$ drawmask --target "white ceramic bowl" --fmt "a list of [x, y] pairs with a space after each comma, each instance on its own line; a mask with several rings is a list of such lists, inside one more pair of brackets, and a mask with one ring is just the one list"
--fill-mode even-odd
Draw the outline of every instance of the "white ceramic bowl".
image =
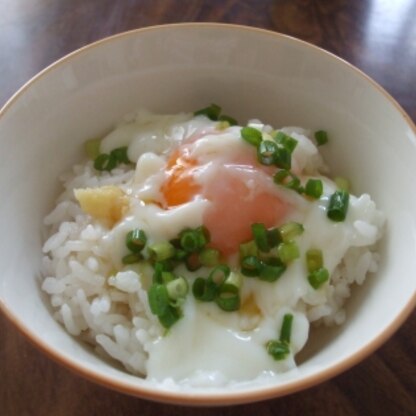
[[[415, 306], [416, 264], [416, 196], [413, 190], [416, 173], [416, 134], [414, 125], [395, 101], [378, 85], [354, 67], [325, 51], [290, 37], [252, 28], [212, 24], [185, 24], [146, 28], [108, 38], [73, 53], [49, 67], [25, 85], [0, 112], [0, 149], [3, 157], [0, 167], [0, 254], [0, 308], [21, 331], [48, 355], [87, 378], [111, 388], [149, 399], [185, 404], [225, 404], [249, 402], [284, 395], [313, 385], [337, 374], [360, 361], [383, 343], [403, 322]], [[124, 114], [141, 107], [160, 112], [190, 111], [213, 102], [218, 103], [241, 120], [257, 117], [274, 125], [300, 125], [313, 129], [324, 128], [329, 131], [331, 142], [324, 151], [333, 172], [350, 178], [357, 193], [367, 190], [387, 216], [387, 230], [380, 248], [382, 257], [380, 271], [354, 292], [347, 306], [347, 322], [338, 329], [316, 331], [301, 358], [298, 373], [286, 380], [262, 386], [248, 384], [235, 389], [177, 391], [154, 386], [107, 363], [65, 332], [52, 318], [47, 301], [39, 289], [42, 236], [42, 219], [51, 208], [58, 193], [57, 177], [82, 158], [82, 144], [86, 139], [104, 134]]]

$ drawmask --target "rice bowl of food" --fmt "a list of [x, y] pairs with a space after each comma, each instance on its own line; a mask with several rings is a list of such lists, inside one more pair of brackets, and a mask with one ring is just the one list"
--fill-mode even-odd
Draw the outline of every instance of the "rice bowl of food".
[[[142, 29], [110, 38], [73, 53], [40, 74], [7, 103], [0, 116], [1, 146], [13, 156], [3, 167], [1, 187], [12, 196], [1, 208], [4, 254], [0, 297], [2, 309], [30, 339], [54, 358], [92, 380], [127, 393], [150, 399], [185, 404], [227, 404], [259, 400], [290, 393], [327, 379], [364, 358], [394, 332], [413, 308], [415, 300], [414, 261], [413, 212], [416, 201], [403, 196], [399, 188], [411, 180], [415, 158], [415, 127], [389, 95], [359, 71], [330, 54], [294, 39], [260, 30], [225, 25], [191, 24]], [[10, 193], [9, 175], [16, 178], [17, 188]], [[400, 139], [392, 156], [393, 137]], [[16, 236], [9, 246], [6, 235]], [[22, 159], [19, 171], [13, 160]], [[385, 169], [387, 158], [394, 171]]]

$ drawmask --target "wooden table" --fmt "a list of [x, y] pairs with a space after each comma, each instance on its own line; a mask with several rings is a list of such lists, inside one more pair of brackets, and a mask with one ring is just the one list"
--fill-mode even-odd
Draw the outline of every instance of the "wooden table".
[[[338, 55], [359, 67], [381, 84], [402, 106], [416, 122], [416, 0], [205, 0], [29, 0], [0, 0], [0, 106], [4, 103], [15, 90], [40, 70], [62, 56], [97, 39], [127, 30], [157, 24], [188, 21], [208, 21], [238, 23], [270, 29], [295, 36], [320, 46]], [[254, 414], [263, 415], [379, 415], [416, 415], [416, 313], [413, 314], [394, 337], [369, 358], [344, 374], [311, 389], [286, 397], [256, 404], [216, 409], [198, 409], [156, 404], [110, 391], [84, 380], [49, 360], [24, 339], [4, 317], [0, 315], [0, 414], [4, 416], [39, 415], [148, 415], [216, 415], [220, 414], [246, 416]]]

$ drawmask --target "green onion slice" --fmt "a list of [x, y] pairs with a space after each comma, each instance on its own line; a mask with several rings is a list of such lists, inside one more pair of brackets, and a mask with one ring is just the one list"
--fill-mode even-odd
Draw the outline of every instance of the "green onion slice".
[[306, 253], [306, 260], [308, 272], [311, 273], [323, 267], [323, 255], [322, 250], [318, 249], [309, 249]]
[[295, 242], [291, 241], [287, 242], [285, 242], [280, 244], [278, 247], [278, 254], [281, 261], [285, 264], [287, 264], [300, 257], [300, 253], [299, 248]]
[[195, 271], [202, 267], [201, 260], [200, 262], [199, 255], [196, 253], [192, 253], [185, 258], [185, 262], [186, 268], [190, 271]]
[[293, 153], [293, 152], [296, 147], [298, 143], [299, 142], [295, 139], [287, 135], [281, 131], [278, 131], [274, 137], [275, 142], [281, 146], [291, 153]]
[[231, 271], [229, 267], [230, 266], [223, 264], [220, 265], [216, 266], [211, 272], [208, 277], [208, 281], [209, 281], [213, 282], [216, 286], [221, 286], [226, 280], [230, 275]]
[[129, 253], [122, 258], [122, 262], [125, 266], [126, 265], [137, 263], [143, 260], [143, 256], [139, 253]]
[[149, 255], [151, 260], [160, 261], [166, 260], [172, 258], [175, 254], [175, 249], [173, 245], [169, 242], [168, 241], [164, 241], [164, 242], [155, 243], [149, 246], [148, 245], [148, 249]]
[[317, 145], [320, 146], [326, 144], [328, 141], [328, 136], [327, 132], [323, 130], [318, 130], [320, 131], [316, 131], [315, 134], [314, 134]]
[[94, 168], [98, 171], [110, 171], [116, 167], [117, 165], [117, 161], [115, 157], [104, 153], [97, 156], [94, 161]]
[[275, 183], [286, 187], [287, 188], [292, 189], [299, 192], [301, 184], [300, 179], [294, 174], [288, 170], [284, 169], [280, 170], [275, 174], [273, 179]]
[[174, 307], [170, 305], [169, 305], [163, 314], [158, 315], [158, 318], [161, 324], [167, 329], [168, 329], [176, 323], [181, 317], [181, 313], [180, 309]]
[[155, 283], [150, 286], [148, 293], [148, 299], [150, 308], [153, 314], [159, 316], [164, 314], [168, 308], [170, 303], [168, 292], [166, 286], [162, 284]]
[[134, 253], [137, 253], [141, 251], [144, 247], [147, 241], [147, 237], [144, 231], [140, 229], [135, 229], [126, 234], [126, 245], [129, 250]]
[[230, 126], [234, 126], [239, 124], [238, 123], [237, 120], [232, 117], [231, 117], [227, 115], [221, 115], [220, 117], [219, 115], [218, 121], [220, 121], [227, 122]]
[[293, 319], [293, 315], [291, 314], [285, 314], [283, 318], [282, 324], [280, 332], [280, 337], [279, 339], [281, 342], [289, 344], [290, 343], [292, 328]]
[[161, 282], [165, 284], [166, 284], [176, 279], [177, 278], [174, 273], [173, 273], [170, 271], [162, 271], [161, 274]]
[[245, 256], [241, 261], [241, 273], [246, 276], [249, 277], [256, 277], [260, 275], [260, 270], [261, 272], [262, 266], [261, 261], [255, 256]]
[[268, 233], [266, 228], [264, 224], [260, 223], [255, 223], [251, 225], [252, 235], [253, 233], [254, 240], [259, 250], [266, 252], [270, 251], [270, 248], [268, 240]]
[[262, 141], [262, 133], [258, 130], [252, 127], [243, 127], [241, 130], [241, 136], [245, 141], [254, 146], [258, 147]]
[[270, 258], [263, 262], [262, 264], [259, 276], [260, 280], [270, 282], [274, 282], [280, 278], [286, 269], [286, 265], [279, 259], [275, 258]]
[[203, 277], [198, 277], [194, 282], [192, 286], [192, 291], [195, 298], [200, 301], [206, 302], [213, 301], [217, 295], [219, 287], [211, 280], [202, 278]]
[[200, 245], [199, 236], [197, 232], [193, 230], [187, 230], [181, 233], [180, 242], [182, 248], [187, 252], [191, 253], [196, 251], [200, 249]]
[[110, 152], [110, 157], [112, 157], [116, 160], [117, 164], [124, 163], [124, 164], [128, 164], [131, 162], [130, 161], [127, 154], [128, 150], [128, 149], [127, 145], [126, 147], [122, 147], [114, 149]]
[[223, 291], [238, 292], [241, 287], [242, 283], [242, 277], [240, 273], [236, 272], [231, 272], [224, 282], [220, 287], [220, 291]]
[[240, 307], [240, 297], [238, 293], [233, 293], [226, 291], [221, 291], [215, 299], [216, 304], [223, 310], [229, 312], [235, 311], [239, 309]]
[[240, 244], [239, 249], [240, 258], [243, 258], [249, 256], [257, 256], [258, 254], [258, 248], [254, 240], [248, 242]]
[[168, 293], [169, 298], [172, 300], [177, 300], [181, 298], [185, 298], [188, 292], [189, 288], [187, 281], [183, 277], [179, 277], [171, 281], [166, 284], [166, 288]]
[[333, 221], [338, 222], [344, 221], [346, 217], [348, 209], [349, 203], [349, 192], [342, 190], [336, 190], [331, 196], [328, 205], [327, 213], [327, 217]]
[[327, 269], [325, 268], [321, 268], [311, 272], [308, 276], [308, 280], [310, 284], [315, 290], [318, 289], [325, 283], [329, 280], [329, 273]]
[[286, 358], [290, 353], [290, 349], [288, 345], [286, 343], [279, 341], [272, 340], [267, 343], [266, 347], [267, 351], [276, 361], [280, 361], [286, 359]]
[[275, 157], [276, 153], [278, 150], [276, 143], [273, 142], [269, 140], [265, 140], [260, 142], [257, 148], [257, 156], [259, 163], [263, 164], [264, 165], [271, 165], [275, 163]]
[[213, 267], [219, 264], [220, 253], [218, 250], [211, 248], [204, 248], [199, 254], [199, 260], [202, 265], [206, 267]]
[[305, 186], [304, 193], [309, 196], [313, 198], [318, 199], [322, 196], [323, 190], [323, 184], [321, 180], [319, 179], [309, 179], [306, 184]]
[[269, 247], [272, 248], [277, 247], [282, 241], [279, 229], [277, 228], [272, 228], [274, 229], [269, 229], [267, 232], [267, 236]]
[[283, 147], [282, 148], [278, 147], [275, 153], [274, 158], [274, 164], [278, 167], [282, 169], [290, 170], [291, 166], [291, 152], [287, 149]]
[[219, 118], [221, 111], [221, 107], [215, 104], [212, 104], [209, 106], [201, 109], [194, 112], [194, 116], [198, 116], [201, 115], [205, 116], [211, 120], [216, 122]]
[[304, 232], [304, 228], [302, 224], [295, 222], [288, 222], [279, 227], [279, 230], [281, 238], [283, 242], [288, 242], [299, 236]]

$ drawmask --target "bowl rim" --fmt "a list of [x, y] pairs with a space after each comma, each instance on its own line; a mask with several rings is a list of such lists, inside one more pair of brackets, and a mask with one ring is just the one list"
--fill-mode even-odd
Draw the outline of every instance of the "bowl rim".
[[[410, 315], [416, 305], [416, 290], [396, 317], [377, 337], [365, 345], [353, 355], [346, 358], [329, 368], [318, 371], [300, 380], [289, 381], [282, 385], [257, 386], [251, 390], [231, 391], [220, 394], [216, 391], [170, 391], [164, 390], [155, 392], [153, 384], [148, 386], [137, 385], [121, 380], [116, 381], [110, 376], [86, 368], [79, 362], [50, 347], [42, 338], [32, 331], [16, 316], [9, 310], [5, 302], [0, 297], [0, 310], [21, 334], [47, 356], [76, 374], [81, 376], [88, 380], [100, 385], [122, 393], [153, 401], [180, 405], [195, 406], [220, 406], [256, 402], [283, 396], [303, 390], [328, 380], [354, 366], [366, 358], [390, 338], [399, 328]], [[381, 92], [400, 114], [416, 136], [416, 126], [411, 118], [396, 100], [382, 87], [373, 79], [351, 63], [320, 47], [294, 37], [274, 31], [251, 26], [223, 23], [199, 22], [187, 22], [156, 25], [148, 26], [119, 33], [95, 41], [75, 50], [52, 63], [39, 72], [20, 87], [5, 103], [0, 110], [0, 120], [19, 98], [40, 79], [50, 72], [71, 60], [71, 59], [96, 47], [126, 37], [139, 35], [144, 32], [180, 29], [222, 28], [227, 30], [251, 32], [260, 35], [283, 39], [314, 50], [318, 53], [340, 62], [372, 85], [372, 87]]]

